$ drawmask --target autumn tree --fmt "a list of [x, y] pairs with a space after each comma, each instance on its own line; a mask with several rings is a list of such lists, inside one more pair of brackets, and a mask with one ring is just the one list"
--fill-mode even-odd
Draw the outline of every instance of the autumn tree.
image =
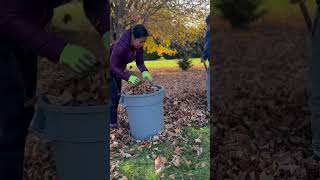
[[208, 0], [161, 0], [163, 1], [155, 0], [111, 0], [112, 18], [112, 29], [115, 39], [118, 39], [122, 32], [129, 27], [137, 23], [141, 23], [147, 26], [152, 35], [146, 42], [145, 48], [148, 53], [157, 53], [160, 55], [165, 54], [172, 55], [178, 52], [172, 48], [172, 45], [177, 44], [182, 47], [189, 43], [198, 40], [199, 36], [203, 36], [205, 16], [209, 13], [209, 4]]

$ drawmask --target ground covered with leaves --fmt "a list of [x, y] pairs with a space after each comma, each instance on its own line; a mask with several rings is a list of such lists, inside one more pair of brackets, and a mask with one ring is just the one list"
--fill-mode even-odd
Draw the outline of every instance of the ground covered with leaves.
[[[183, 72], [178, 69], [151, 70], [155, 80], [153, 84], [164, 86], [166, 91], [166, 96], [164, 99], [164, 106], [165, 130], [148, 141], [138, 142], [130, 136], [128, 121], [124, 107], [119, 107], [120, 121], [120, 129], [112, 131], [110, 135], [111, 160], [111, 179], [149, 178], [152, 179], [164, 178], [179, 179], [187, 177], [193, 178], [200, 177], [207, 179], [209, 175], [209, 130], [208, 125], [209, 115], [206, 109], [206, 97], [205, 90], [206, 74], [204, 69]], [[25, 157], [25, 180], [42, 180], [46, 179], [50, 180], [56, 178], [56, 170], [53, 155], [52, 147], [31, 134], [30, 134], [27, 141]], [[71, 84], [63, 84], [64, 80], [75, 75], [65, 68], [46, 61], [40, 62], [39, 87], [40, 92], [53, 92], [51, 88], [55, 85], [69, 87]], [[126, 82], [123, 82], [123, 89], [130, 88]], [[157, 156], [160, 163], [156, 164]]]
[[310, 114], [308, 107], [308, 80], [310, 43], [308, 34], [303, 23], [291, 22], [288, 18], [289, 22], [283, 23], [279, 21], [255, 25], [247, 30], [235, 30], [219, 28], [215, 29], [215, 42], [219, 42], [213, 50], [216, 57], [215, 70], [214, 97], [215, 101], [214, 113], [217, 117], [214, 121], [212, 131], [213, 138], [214, 158], [212, 162], [214, 177], [219, 180], [226, 179], [260, 180], [269, 179], [310, 179], [319, 179], [319, 164], [310, 159], [311, 151], [310, 147], [311, 143]]
[[127, 115], [123, 107], [119, 108], [120, 115], [119, 118], [120, 128], [111, 132], [111, 139], [110, 143], [111, 153], [111, 179], [160, 179], [183, 179], [187, 177], [191, 179], [209, 179], [209, 168], [209, 129], [208, 124], [209, 118], [209, 114], [206, 110], [206, 98], [205, 90], [206, 74], [204, 70], [185, 72], [177, 70], [168, 73], [162, 72], [154, 72], [154, 84], [164, 86], [166, 93], [164, 100], [164, 111], [165, 129], [157, 135], [146, 141], [138, 141], [133, 139], [130, 135]]

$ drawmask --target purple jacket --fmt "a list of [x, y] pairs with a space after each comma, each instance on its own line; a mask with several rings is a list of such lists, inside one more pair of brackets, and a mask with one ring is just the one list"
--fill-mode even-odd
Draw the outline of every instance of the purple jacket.
[[139, 49], [135, 49], [132, 45], [131, 40], [131, 29], [129, 29], [122, 34], [119, 40], [112, 44], [110, 50], [110, 66], [111, 76], [114, 76], [122, 79], [128, 81], [130, 75], [126, 70], [125, 72], [126, 68], [127, 65], [135, 60], [137, 66], [141, 72], [146, 71], [148, 71], [144, 63], [143, 55], [144, 51], [143, 48]]
[[[0, 0], [0, 39], [6, 39], [21, 46], [31, 50], [41, 56], [43, 56], [53, 61], [58, 61], [60, 54], [67, 42], [65, 40], [61, 39], [50, 33], [46, 32], [44, 28], [51, 19], [53, 15], [54, 8], [60, 5], [70, 2], [72, 0]], [[83, 4], [86, 15], [90, 21], [95, 27], [98, 32], [102, 35], [107, 31], [109, 31], [110, 25], [109, 19], [110, 9], [108, 1], [104, 0], [83, 0]]]

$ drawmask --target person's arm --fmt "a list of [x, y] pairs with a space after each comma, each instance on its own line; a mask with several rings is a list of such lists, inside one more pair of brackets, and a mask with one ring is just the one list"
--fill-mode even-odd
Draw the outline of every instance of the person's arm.
[[106, 32], [108, 32], [110, 29], [110, 10], [109, 1], [105, 0], [83, 0], [83, 7], [86, 15], [99, 34], [102, 36], [104, 36]]
[[138, 50], [137, 49], [136, 60], [136, 64], [138, 68], [141, 72], [148, 71], [148, 70], [145, 65], [143, 55], [144, 52], [142, 48]]
[[120, 45], [119, 44], [115, 44], [113, 48], [113, 50], [111, 54], [110, 61], [110, 71], [118, 77], [126, 81], [128, 81], [130, 76], [131, 75], [127, 72], [123, 70], [123, 66], [125, 66], [126, 65], [122, 63], [123, 56], [121, 55], [125, 54], [125, 48], [124, 48]]
[[0, 0], [0, 36], [5, 37], [10, 40], [18, 44], [31, 50], [41, 56], [46, 57], [51, 60], [56, 62], [60, 60], [59, 59], [60, 54], [65, 46], [66, 46], [67, 42], [47, 32], [38, 24], [33, 23], [30, 19], [28, 19], [24, 13], [27, 10], [23, 9], [30, 7], [27, 5], [28, 1], [22, 0], [9, 0], [11, 1], [4, 0]]

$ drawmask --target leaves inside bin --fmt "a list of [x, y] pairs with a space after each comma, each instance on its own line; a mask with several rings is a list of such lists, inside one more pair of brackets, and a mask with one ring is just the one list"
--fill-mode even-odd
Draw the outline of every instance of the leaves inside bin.
[[156, 86], [152, 86], [148, 84], [142, 83], [144, 84], [141, 84], [137, 86], [132, 86], [125, 88], [125, 94], [132, 95], [139, 95], [150, 94], [156, 92], [160, 90], [160, 88]]

